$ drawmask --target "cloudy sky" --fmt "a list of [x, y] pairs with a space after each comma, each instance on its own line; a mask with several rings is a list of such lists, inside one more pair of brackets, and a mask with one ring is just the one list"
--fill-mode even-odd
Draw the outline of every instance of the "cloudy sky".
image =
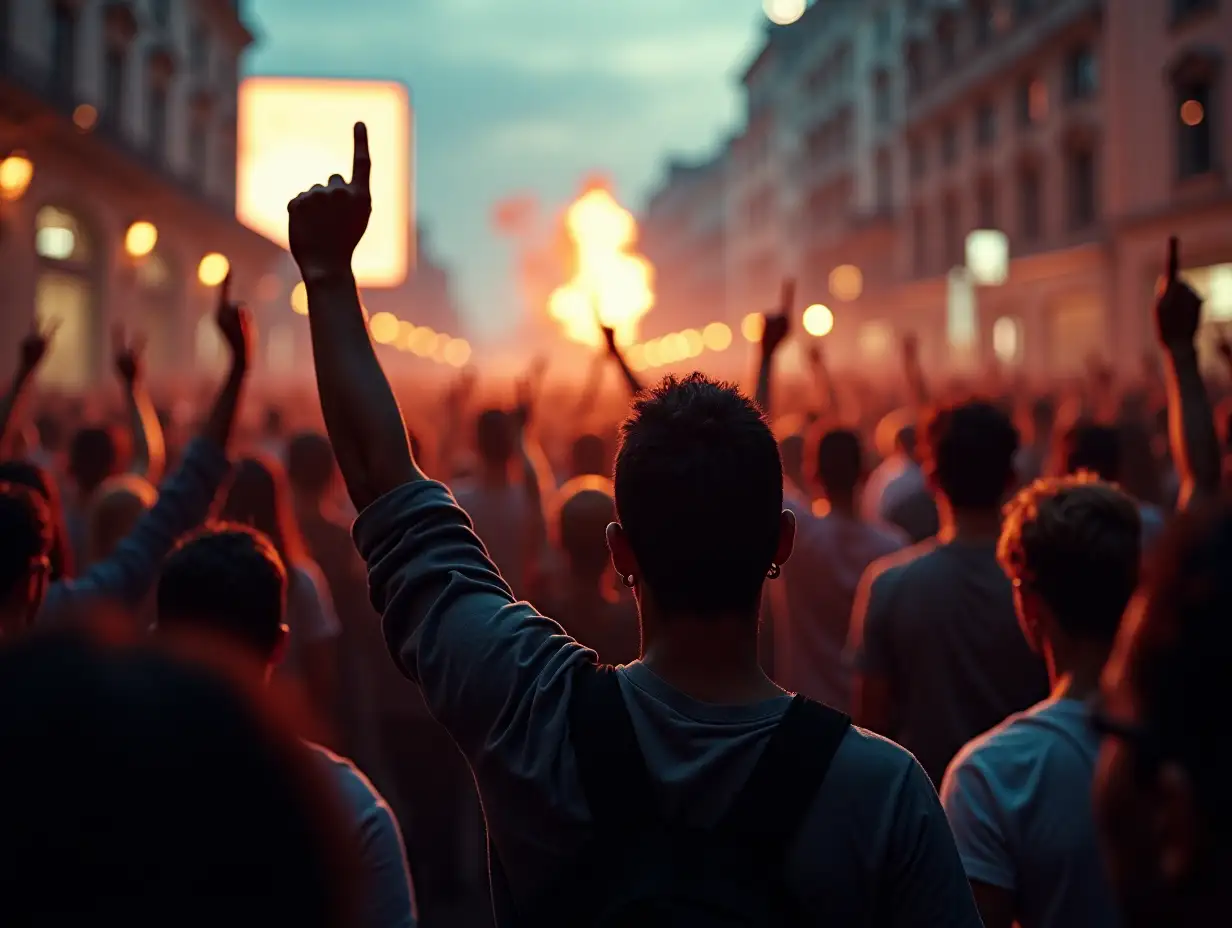
[[764, 20], [756, 0], [276, 0], [251, 3], [261, 40], [248, 62], [250, 73], [395, 79], [410, 86], [416, 119], [418, 213], [431, 229], [434, 246], [451, 267], [471, 323], [491, 337], [505, 327], [516, 303], [509, 246], [490, 231], [491, 204], [511, 194], [528, 193], [555, 207], [570, 200], [585, 174], [601, 169], [615, 180], [618, 197], [636, 210], [653, 187], [666, 154], [707, 155], [738, 119], [737, 76], [752, 54]]

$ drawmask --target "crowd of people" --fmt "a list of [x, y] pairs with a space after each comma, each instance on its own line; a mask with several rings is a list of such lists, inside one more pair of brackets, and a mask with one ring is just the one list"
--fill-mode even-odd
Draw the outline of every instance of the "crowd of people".
[[1221, 923], [1232, 834], [1223, 777], [1232, 775], [1232, 741], [1220, 719], [1232, 662], [1232, 506], [1223, 494], [1223, 444], [1195, 347], [1202, 303], [1180, 278], [1174, 239], [1155, 308], [1160, 360], [1131, 383], [1094, 363], [1086, 380], [1031, 389], [995, 371], [969, 383], [932, 383], [910, 336], [902, 342], [906, 394], [835, 373], [816, 346], [807, 353], [814, 388], [777, 398], [775, 360], [793, 334], [791, 287], [765, 321], [755, 395], [697, 373], [642, 384], [609, 331], [606, 356], [628, 387], [618, 431], [592, 427], [607, 411], [593, 377], [574, 414], [541, 415], [544, 367], [535, 365], [507, 407], [475, 403], [475, 375], [460, 377], [441, 402], [410, 384], [399, 399], [375, 356], [350, 263], [371, 211], [366, 128], [356, 125], [354, 174], [313, 188], [289, 203], [290, 245], [307, 289], [320, 421], [271, 405], [258, 429], [242, 424], [254, 324], [224, 282], [215, 314], [231, 367], [190, 428], [149, 396], [141, 340], [117, 331], [113, 353], [124, 407], [115, 417], [34, 386], [54, 331], [34, 328], [20, 346], [0, 419], [0, 924], [269, 924], [397, 928], [469, 925], [458, 900], [489, 898], [483, 923], [504, 926], [946, 926], [950, 928], [1183, 928]]

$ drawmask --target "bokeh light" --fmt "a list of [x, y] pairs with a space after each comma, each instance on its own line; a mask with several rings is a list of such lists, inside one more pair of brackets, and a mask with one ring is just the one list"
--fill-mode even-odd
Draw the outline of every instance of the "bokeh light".
[[98, 119], [98, 112], [96, 108], [89, 104], [80, 104], [74, 111], [72, 118], [74, 123], [78, 129], [84, 132], [88, 132], [96, 126]]
[[9, 156], [0, 163], [0, 195], [4, 200], [13, 201], [19, 200], [27, 191], [32, 181], [34, 170], [33, 164], [25, 154], [19, 152]]
[[395, 341], [395, 345], [399, 350], [406, 351], [410, 351], [410, 344], [414, 336], [416, 329], [415, 325], [407, 321], [400, 321], [398, 333]]
[[472, 351], [468, 342], [461, 338], [452, 338], [446, 345], [443, 353], [445, 362], [454, 367], [461, 368], [469, 361]]
[[307, 316], [309, 311], [308, 298], [305, 283], [301, 281], [294, 286], [290, 296], [290, 302], [292, 310], [297, 314]]
[[806, 8], [806, 0], [763, 0], [763, 9], [767, 18], [772, 22], [778, 25], [789, 25], [800, 19]]
[[687, 329], [681, 333], [686, 345], [687, 351], [687, 357], [695, 357], [701, 354], [705, 348], [704, 338], [701, 332], [695, 329]]
[[1195, 127], [1201, 124], [1205, 118], [1205, 111], [1203, 105], [1198, 100], [1188, 99], [1181, 104], [1180, 111], [1180, 116], [1181, 120], [1186, 126]]
[[719, 322], [708, 324], [703, 330], [702, 334], [706, 349], [711, 351], [720, 352], [729, 347], [732, 341], [732, 331], [726, 324]]
[[644, 359], [647, 367], [655, 367], [660, 365], [663, 361], [658, 340], [651, 339], [642, 346]]
[[747, 341], [755, 343], [761, 341], [765, 326], [765, 320], [763, 314], [759, 313], [750, 313], [743, 318], [741, 325], [741, 331], [743, 336]]
[[226, 256], [219, 253], [210, 253], [203, 257], [198, 266], [198, 278], [201, 283], [208, 287], [218, 286], [225, 280], [231, 269], [230, 263]]
[[647, 366], [644, 346], [640, 345], [633, 345], [628, 348], [625, 354], [627, 362], [632, 370], [637, 371], [645, 370]]
[[125, 249], [128, 255], [134, 258], [140, 258], [148, 256], [154, 249], [158, 240], [158, 230], [153, 224], [147, 221], [136, 221], [130, 225], [125, 236]]
[[813, 304], [805, 309], [802, 319], [803, 327], [808, 334], [817, 337], [824, 337], [832, 331], [834, 323], [834, 317], [832, 311], [826, 306], [822, 304]]
[[408, 347], [413, 354], [420, 357], [427, 357], [431, 352], [435, 344], [436, 332], [427, 326], [417, 328], [410, 339]]
[[372, 339], [379, 344], [390, 344], [397, 339], [399, 331], [399, 320], [389, 312], [378, 312], [371, 317], [369, 328]]
[[837, 299], [844, 301], [853, 301], [859, 299], [863, 290], [863, 274], [857, 266], [845, 264], [834, 268], [829, 277], [829, 291]]

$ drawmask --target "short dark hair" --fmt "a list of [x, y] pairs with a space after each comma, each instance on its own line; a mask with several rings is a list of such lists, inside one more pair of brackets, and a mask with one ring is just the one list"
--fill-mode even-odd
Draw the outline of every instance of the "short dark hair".
[[998, 546], [999, 559], [1010, 579], [1034, 590], [1048, 606], [1064, 631], [1073, 636], [1112, 643], [1124, 612], [1138, 584], [1142, 536], [1141, 518], [1136, 503], [1118, 488], [1087, 475], [1037, 481], [1021, 491], [1008, 506]]
[[47, 470], [34, 462], [22, 459], [0, 460], [0, 482], [26, 487], [36, 493], [47, 506], [51, 526], [52, 546], [49, 554], [51, 565], [49, 579], [52, 583], [75, 575], [74, 553], [70, 545], [58, 483]]
[[0, 596], [7, 597], [31, 576], [31, 569], [40, 558], [49, 558], [52, 546], [52, 525], [48, 506], [34, 491], [27, 487], [0, 482]]
[[640, 394], [621, 430], [621, 441], [615, 465], [615, 499], [621, 525], [647, 585], [664, 611], [702, 615], [755, 609], [779, 540], [783, 497], [783, 474], [777, 443], [759, 408], [732, 385], [713, 381], [696, 372], [682, 378], [670, 376], [648, 392]]
[[586, 432], [575, 439], [571, 448], [571, 476], [597, 475], [608, 476], [612, 471], [607, 442], [600, 436]]
[[849, 429], [835, 428], [827, 431], [819, 439], [817, 455], [817, 479], [828, 494], [851, 495], [866, 474], [864, 452], [859, 434]]
[[189, 627], [217, 633], [254, 651], [263, 661], [271, 658], [281, 638], [286, 608], [287, 571], [271, 540], [257, 531], [244, 525], [217, 524], [183, 539], [164, 561], [156, 593], [158, 627], [166, 629]]
[[68, 471], [80, 490], [87, 495], [94, 492], [101, 483], [121, 469], [126, 450], [122, 445], [123, 440], [115, 429], [107, 427], [87, 427], [79, 429], [72, 437], [68, 455]]
[[516, 450], [516, 432], [513, 419], [507, 412], [499, 409], [487, 409], [479, 414], [476, 425], [476, 438], [478, 454], [483, 461], [491, 465], [507, 464], [512, 458]]
[[1069, 475], [1087, 471], [1108, 482], [1118, 482], [1121, 477], [1121, 437], [1116, 428], [1092, 423], [1083, 423], [1074, 426], [1065, 433], [1062, 445], [1064, 450], [1064, 469]]
[[971, 400], [933, 411], [925, 427], [925, 458], [936, 486], [953, 507], [963, 509], [990, 509], [1000, 505], [1015, 478], [1014, 459], [1019, 446], [1019, 433], [1009, 416], [994, 404], [984, 400]]
[[299, 492], [308, 496], [319, 497], [328, 491], [334, 479], [337, 467], [332, 445], [327, 437], [317, 432], [301, 432], [292, 437], [287, 446], [287, 476], [292, 486]]
[[1179, 760], [1193, 780], [1201, 818], [1226, 852], [1232, 839], [1232, 800], [1226, 786], [1232, 774], [1232, 741], [1227, 736], [1229, 682], [1232, 678], [1232, 625], [1228, 621], [1232, 598], [1232, 503], [1226, 498], [1213, 506], [1196, 508], [1179, 516], [1154, 550], [1142, 590], [1139, 616], [1122, 629], [1125, 676], [1142, 723], [1150, 734], [1157, 757]]

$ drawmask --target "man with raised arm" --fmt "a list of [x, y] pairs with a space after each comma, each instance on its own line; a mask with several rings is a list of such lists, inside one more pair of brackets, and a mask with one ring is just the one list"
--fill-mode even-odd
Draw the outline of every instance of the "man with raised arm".
[[618, 521], [606, 529], [614, 566], [638, 601], [643, 658], [621, 668], [596, 668], [595, 655], [526, 603], [516, 602], [446, 487], [425, 477], [413, 459], [401, 413], [373, 352], [350, 263], [371, 211], [366, 129], [356, 125], [353, 180], [336, 176], [291, 201], [289, 241], [307, 287], [314, 360], [325, 423], [359, 516], [353, 529], [389, 645], [401, 669], [420, 685], [434, 717], [450, 732], [474, 770], [488, 823], [497, 924], [548, 928], [637, 923], [645, 928], [742, 924], [978, 928], [979, 917], [940, 803], [921, 767], [900, 747], [853, 727], [842, 713], [785, 693], [766, 677], [757, 662], [758, 607], [766, 580], [777, 577], [793, 546], [795, 519], [782, 508], [782, 470], [774, 437], [754, 404], [733, 388], [696, 375], [666, 381], [638, 399], [624, 428], [614, 481]]

